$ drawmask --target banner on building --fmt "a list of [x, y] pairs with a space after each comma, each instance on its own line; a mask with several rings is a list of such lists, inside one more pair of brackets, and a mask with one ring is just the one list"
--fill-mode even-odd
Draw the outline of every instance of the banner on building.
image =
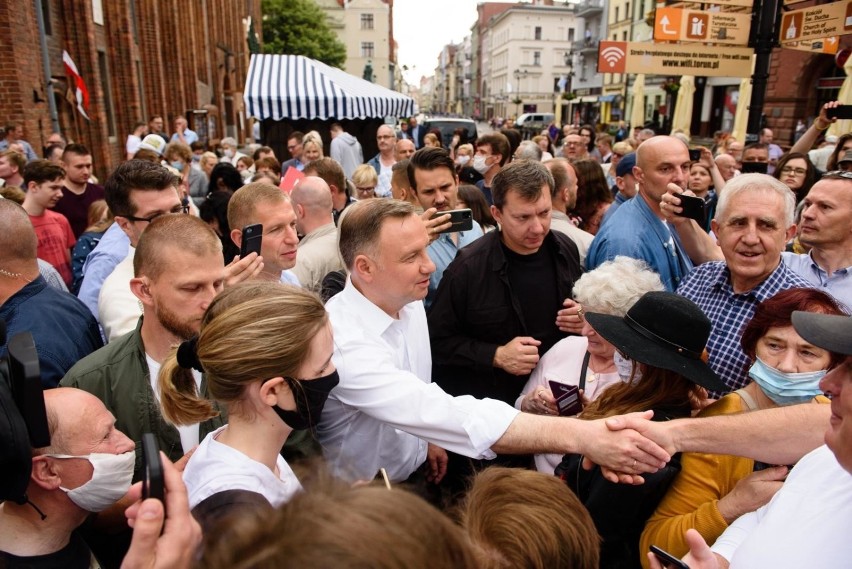
[[598, 73], [637, 73], [663, 75], [721, 76], [726, 77], [749, 77], [751, 73], [751, 58], [754, 52], [749, 48], [723, 47], [709, 47], [697, 44], [693, 45], [662, 44], [651, 42], [627, 42], [601, 41], [599, 47]]
[[63, 50], [62, 55], [63, 63], [67, 74], [71, 79], [73, 84], [72, 86], [74, 99], [78, 110], [86, 120], [90, 120], [87, 113], [89, 105], [89, 92], [78, 70], [76, 65], [68, 52]]

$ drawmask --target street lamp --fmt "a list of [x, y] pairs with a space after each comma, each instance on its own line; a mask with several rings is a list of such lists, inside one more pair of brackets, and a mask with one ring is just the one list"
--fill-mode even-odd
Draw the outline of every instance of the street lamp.
[[514, 78], [515, 78], [518, 85], [518, 91], [517, 96], [514, 102], [516, 103], [517, 107], [516, 114], [520, 114], [520, 106], [522, 102], [520, 84], [520, 79], [528, 77], [528, 70], [524, 69], [516, 69], [513, 73]]

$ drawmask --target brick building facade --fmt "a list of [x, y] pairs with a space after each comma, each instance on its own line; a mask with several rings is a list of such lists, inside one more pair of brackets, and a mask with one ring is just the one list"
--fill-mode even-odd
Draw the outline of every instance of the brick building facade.
[[[187, 114], [192, 128], [214, 145], [222, 136], [234, 136], [243, 141], [249, 133], [242, 117], [242, 94], [249, 58], [246, 29], [248, 16], [252, 18], [258, 39], [261, 35], [261, 0], [184, 0], [175, 3], [156, 0], [39, 0], [43, 9], [51, 85], [45, 79], [35, 2], [0, 3], [0, 123], [21, 123], [25, 137], [38, 152], [52, 128], [47, 96], [55, 97], [60, 131], [70, 139], [87, 145], [93, 153], [96, 175], [102, 180], [124, 157], [125, 140], [137, 121], [145, 121], [153, 115], [163, 115], [169, 133], [176, 115]], [[63, 49], [72, 57], [90, 93], [89, 122], [83, 118], [66, 98], [69, 83], [62, 62]]]

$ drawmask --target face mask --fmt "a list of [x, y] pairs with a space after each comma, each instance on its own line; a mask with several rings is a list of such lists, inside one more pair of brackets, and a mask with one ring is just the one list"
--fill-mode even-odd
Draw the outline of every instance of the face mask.
[[623, 382], [630, 382], [632, 376], [632, 385], [638, 383], [642, 376], [641, 370], [636, 363], [632, 360], [623, 356], [616, 350], [613, 357], [618, 373]]
[[295, 411], [282, 409], [276, 405], [273, 409], [285, 424], [296, 430], [313, 429], [319, 421], [325, 403], [331, 390], [339, 383], [339, 376], [336, 370], [330, 374], [313, 380], [297, 380], [289, 378], [285, 378], [289, 385], [294, 396], [297, 408]]
[[197, 163], [200, 162], [201, 156], [201, 155], [192, 154], [192, 161], [193, 163]]
[[821, 370], [812, 372], [792, 373], [782, 372], [768, 365], [757, 357], [755, 362], [749, 371], [749, 375], [767, 396], [778, 405], [789, 405], [807, 402], [823, 392], [819, 387], [819, 383], [828, 370]]
[[180, 161], [171, 161], [169, 165], [179, 172], [182, 172], [184, 167], [184, 163]]
[[63, 459], [76, 458], [86, 459], [92, 464], [93, 470], [92, 478], [81, 486], [71, 489], [60, 487], [67, 495], [71, 501], [84, 510], [91, 512], [100, 512], [113, 505], [127, 493], [131, 486], [136, 460], [136, 454], [133, 450], [122, 454], [96, 453], [80, 456], [57, 454], [51, 454], [46, 456]]
[[224, 155], [229, 159], [233, 158], [234, 154], [234, 150], [229, 148], [224, 150]]
[[470, 157], [466, 155], [462, 155], [457, 157], [456, 162], [458, 165], [463, 166], [467, 164], [470, 160]]
[[482, 155], [475, 155], [473, 159], [472, 165], [475, 170], [481, 174], [485, 174], [491, 167], [486, 163], [487, 157]]

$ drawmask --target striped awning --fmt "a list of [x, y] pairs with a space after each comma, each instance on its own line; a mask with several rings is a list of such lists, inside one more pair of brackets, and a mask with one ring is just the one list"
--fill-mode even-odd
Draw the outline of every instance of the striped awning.
[[402, 94], [364, 80], [315, 60], [303, 56], [254, 54], [251, 58], [245, 89], [244, 99], [248, 115], [260, 119], [356, 119], [412, 116], [414, 112], [414, 100]]

